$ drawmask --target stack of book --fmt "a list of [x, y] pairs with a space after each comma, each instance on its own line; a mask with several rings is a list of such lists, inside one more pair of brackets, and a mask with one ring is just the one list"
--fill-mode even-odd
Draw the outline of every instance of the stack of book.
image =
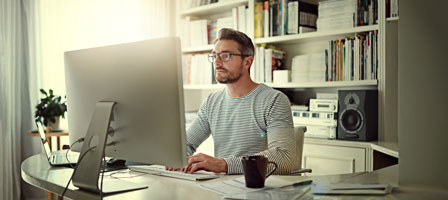
[[301, 55], [295, 56], [292, 61], [291, 72], [292, 70], [291, 77], [291, 82], [322, 82], [326, 81], [325, 76], [326, 71], [325, 58], [326, 58], [324, 53], [316, 53], [318, 54], [313, 54]]
[[225, 28], [231, 28], [246, 33], [247, 30], [249, 30], [247, 26], [248, 10], [245, 5], [241, 5], [243, 6], [236, 7], [232, 9], [231, 16], [224, 16], [220, 18], [210, 20], [208, 19], [200, 19], [192, 16], [188, 16], [182, 19], [180, 25], [180, 35], [183, 48], [187, 48], [207, 45], [212, 44], [215, 40], [220, 29]]
[[340, 81], [363, 80], [373, 80], [377, 79], [378, 73], [378, 33], [372, 31], [370, 32], [357, 34], [352, 38], [347, 38], [340, 40], [333, 40], [329, 42], [329, 47], [325, 50], [326, 60], [326, 81]]
[[317, 5], [312, 4], [296, 0], [255, 0], [254, 13], [254, 34], [256, 38], [279, 36], [290, 34], [295, 34], [313, 31], [315, 32], [317, 16]]
[[351, 28], [356, 26], [357, 12], [357, 0], [331, 0], [327, 1], [319, 2], [318, 12], [317, 27], [317, 31], [325, 31], [339, 29], [347, 28]]
[[356, 22], [357, 26], [370, 25], [377, 24], [378, 22], [378, 0], [365, 0], [361, 1], [358, 1], [357, 10], [357, 17]]
[[250, 75], [252, 80], [256, 82], [272, 83], [273, 79], [273, 70], [281, 70], [285, 69], [285, 63], [286, 54], [284, 51], [280, 50], [273, 46], [267, 46], [262, 45], [255, 48], [255, 56], [253, 64], [250, 69]]
[[316, 24], [318, 13], [318, 9], [317, 5], [312, 4], [296, 0], [291, 0], [288, 2], [288, 6], [287, 29], [287, 34], [295, 34], [309, 32], [316, 31]]
[[182, 56], [183, 76], [183, 80], [184, 84], [189, 85], [211, 84], [216, 83], [214, 76], [213, 64], [209, 62], [208, 58], [208, 54], [190, 54]]

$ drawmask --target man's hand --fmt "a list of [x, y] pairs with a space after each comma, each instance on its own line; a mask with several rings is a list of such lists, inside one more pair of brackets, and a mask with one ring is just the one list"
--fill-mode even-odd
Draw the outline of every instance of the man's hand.
[[217, 173], [226, 172], [227, 172], [227, 163], [222, 159], [216, 158], [205, 154], [199, 153], [199, 154], [191, 156], [188, 157], [188, 163], [187, 167], [183, 168], [182, 169], [183, 172], [189, 173], [193, 173], [196, 171], [200, 170], [204, 170]]
[[165, 165], [165, 170], [174, 171], [179, 171], [184, 169], [185, 168], [180, 169], [182, 168], [174, 168], [166, 166]]

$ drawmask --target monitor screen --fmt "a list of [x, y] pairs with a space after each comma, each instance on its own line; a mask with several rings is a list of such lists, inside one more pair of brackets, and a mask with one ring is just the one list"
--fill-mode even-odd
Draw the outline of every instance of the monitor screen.
[[[97, 102], [103, 101], [116, 102], [112, 115], [110, 126], [114, 131], [108, 134], [107, 146], [104, 151], [107, 156], [138, 162], [176, 167], [186, 167], [186, 146], [184, 104], [180, 41], [178, 37], [168, 37], [123, 44], [73, 51], [65, 52], [65, 67], [69, 132], [70, 144], [86, 135]], [[82, 145], [76, 145], [72, 148], [76, 151], [80, 151]]]

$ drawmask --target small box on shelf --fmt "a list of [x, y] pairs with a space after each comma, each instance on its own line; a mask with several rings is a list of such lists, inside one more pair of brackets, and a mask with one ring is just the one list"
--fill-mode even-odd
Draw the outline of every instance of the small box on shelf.
[[274, 70], [273, 73], [273, 83], [277, 84], [280, 83], [289, 83], [290, 81], [290, 70]]

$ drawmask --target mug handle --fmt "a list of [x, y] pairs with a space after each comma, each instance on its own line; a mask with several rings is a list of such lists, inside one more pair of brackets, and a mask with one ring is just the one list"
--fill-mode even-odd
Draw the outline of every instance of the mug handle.
[[271, 164], [275, 165], [274, 166], [274, 169], [272, 170], [266, 175], [265, 179], [269, 177], [272, 173], [276, 171], [277, 167], [278, 167], [276, 163], [271, 161], [268, 161], [268, 165]]

